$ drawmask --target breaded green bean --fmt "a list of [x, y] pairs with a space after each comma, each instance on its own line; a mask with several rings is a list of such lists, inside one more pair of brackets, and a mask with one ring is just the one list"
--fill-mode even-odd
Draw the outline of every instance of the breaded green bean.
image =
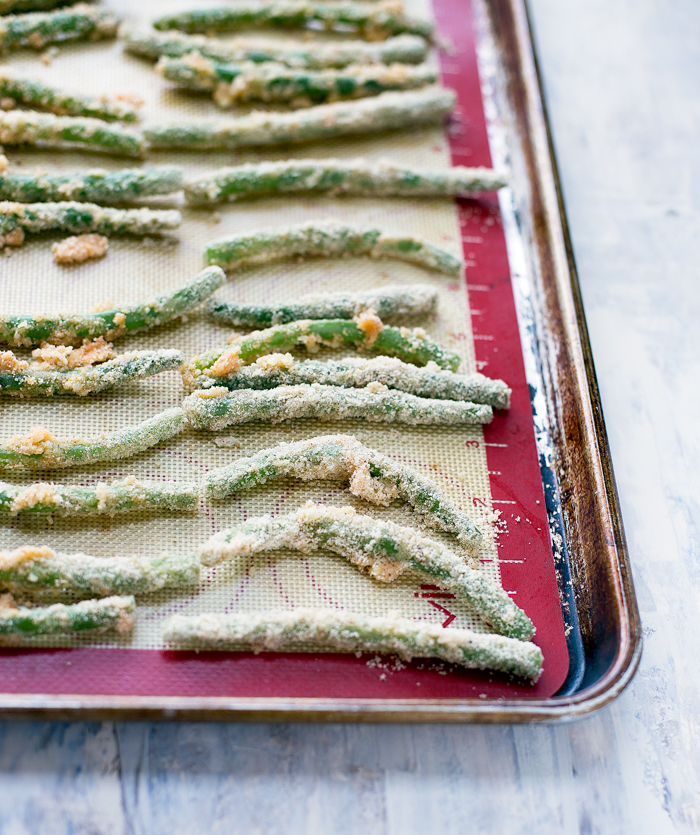
[[4, 15], [12, 13], [19, 13], [35, 11], [46, 11], [64, 5], [65, 0], [0, 0], [0, 14]]
[[229, 108], [239, 102], [254, 101], [289, 103], [296, 107], [308, 106], [325, 102], [376, 96], [386, 91], [415, 89], [437, 82], [437, 72], [427, 65], [351, 65], [345, 68], [314, 70], [295, 68], [278, 63], [256, 64], [252, 62], [233, 64], [216, 63], [195, 52], [180, 58], [161, 57], [156, 67], [157, 71], [167, 79], [184, 88], [212, 91], [214, 100], [221, 108]]
[[166, 588], [180, 588], [198, 584], [200, 567], [197, 556], [165, 555], [157, 557], [96, 557], [83, 554], [56, 554], [51, 548], [30, 546], [9, 552], [0, 552], [0, 589], [13, 593], [52, 592], [66, 592], [83, 597], [147, 594]]
[[[344, 345], [355, 345], [359, 350], [368, 349], [390, 356], [397, 356], [403, 360], [418, 365], [425, 365], [429, 362], [435, 362], [442, 368], [454, 370], [460, 366], [460, 358], [428, 338], [421, 329], [413, 329], [384, 327], [378, 317], [368, 314], [356, 321], [340, 320], [303, 320], [283, 325], [279, 325], [230, 340], [228, 347], [209, 352], [196, 358], [183, 368], [183, 381], [186, 389], [201, 388], [200, 378], [204, 376], [215, 379], [228, 377], [243, 364], [251, 362], [267, 354], [276, 354], [302, 346], [311, 352], [322, 346], [338, 348]], [[369, 327], [365, 324], [369, 319]]]
[[138, 119], [138, 99], [106, 95], [100, 96], [91, 96], [79, 93], [68, 93], [61, 89], [47, 85], [39, 81], [17, 77], [6, 72], [0, 72], [0, 97], [11, 100], [30, 108], [44, 110], [60, 115], [92, 117], [106, 121], [121, 121], [132, 122]]
[[213, 565], [230, 558], [283, 549], [297, 550], [305, 554], [321, 549], [337, 553], [359, 567], [368, 569], [370, 576], [388, 583], [410, 567], [469, 602], [481, 618], [499, 633], [520, 640], [530, 640], [536, 631], [532, 622], [499, 585], [485, 577], [482, 572], [467, 566], [462, 559], [441, 543], [424, 536], [414, 529], [359, 514], [351, 507], [339, 508], [310, 502], [292, 514], [277, 517], [265, 516], [249, 520], [233, 528], [218, 532], [199, 549], [203, 565]]
[[375, 504], [388, 505], [397, 497], [413, 506], [416, 511], [426, 516], [428, 523], [437, 528], [455, 534], [460, 544], [474, 549], [482, 543], [482, 535], [472, 520], [440, 492], [434, 483], [377, 451], [363, 445], [354, 436], [340, 435], [321, 436], [294, 443], [283, 443], [209, 472], [205, 480], [205, 489], [208, 497], [219, 498], [266, 483], [275, 478], [292, 476], [304, 480], [348, 480], [351, 493]]
[[178, 228], [182, 219], [180, 212], [175, 210], [153, 210], [148, 208], [122, 209], [100, 206], [96, 204], [72, 202], [20, 203], [3, 200], [0, 204], [0, 246], [19, 230], [23, 233], [39, 233], [51, 231], [78, 233], [95, 232], [108, 235], [122, 234], [137, 235], [150, 235]]
[[391, 258], [409, 262], [451, 276], [459, 276], [462, 268], [462, 260], [427, 242], [409, 235], [396, 236], [374, 227], [356, 227], [334, 221], [313, 221], [279, 227], [269, 227], [250, 233], [228, 237], [208, 243], [205, 249], [205, 261], [231, 271], [247, 266], [283, 260], [311, 257], [347, 257], [368, 256], [374, 258]]
[[127, 352], [113, 359], [92, 367], [88, 366], [67, 370], [38, 370], [25, 361], [14, 359], [14, 370], [6, 370], [10, 365], [7, 355], [11, 352], [0, 352], [0, 393], [23, 397], [44, 395], [69, 394], [83, 396], [108, 389], [126, 382], [145, 378], [180, 367], [184, 359], [183, 353], [173, 348], [160, 350]]
[[430, 38], [434, 28], [430, 21], [406, 16], [394, 2], [366, 3], [358, 2], [327, 3], [322, 0], [307, 1], [303, 0], [278, 0], [250, 3], [242, 0], [234, 5], [204, 9], [197, 9], [158, 18], [153, 25], [158, 30], [174, 29], [190, 33], [221, 31], [230, 31], [243, 27], [264, 27], [302, 29], [319, 24], [325, 29], [345, 32], [352, 31], [371, 41], [384, 40], [390, 36], [408, 33]]
[[171, 321], [193, 309], [225, 283], [225, 275], [219, 267], [207, 267], [186, 285], [171, 293], [134, 306], [124, 306], [84, 315], [12, 316], [0, 316], [0, 342], [18, 346], [31, 346], [45, 341], [61, 344], [78, 344], [85, 339], [94, 339], [101, 336], [112, 340], [124, 334], [148, 329]]
[[140, 482], [132, 475], [121, 481], [99, 482], [95, 486], [67, 485], [39, 482], [23, 487], [0, 482], [0, 511], [12, 514], [56, 514], [62, 516], [108, 514], [147, 510], [194, 510], [198, 499], [198, 487], [197, 483], [177, 482]]
[[370, 133], [394, 129], [405, 130], [415, 126], [443, 122], [455, 107], [456, 97], [453, 91], [437, 87], [430, 87], [421, 90], [384, 93], [378, 96], [360, 100], [319, 105], [297, 112], [255, 112], [239, 117], [231, 117], [208, 121], [201, 120], [146, 128], [143, 134], [153, 148], [193, 150], [218, 149], [224, 150], [248, 146], [265, 146], [295, 142], [304, 142], [341, 136]]
[[0, 143], [4, 145], [35, 145], [42, 148], [59, 149], [77, 149], [88, 152], [104, 153], [117, 156], [140, 157], [144, 155], [146, 146], [141, 134], [120, 125], [106, 123], [102, 120], [86, 117], [59, 116], [47, 113], [38, 113], [27, 111], [0, 111]]
[[119, 23], [111, 10], [104, 7], [78, 3], [78, 4], [53, 11], [11, 15], [0, 18], [0, 51], [20, 47], [43, 48], [46, 44], [75, 40], [95, 40], [115, 37]]
[[0, 609], [0, 636], [25, 636], [89, 631], [100, 632], [111, 630], [121, 633], [131, 631], [135, 621], [135, 601], [133, 596], [114, 596], [96, 600], [85, 600], [75, 604], [56, 603], [45, 607], [34, 607], [4, 608]]
[[265, 161], [221, 169], [186, 185], [185, 197], [188, 204], [197, 206], [237, 200], [242, 198], [303, 192], [329, 192], [334, 195], [382, 197], [392, 196], [413, 197], [419, 196], [448, 197], [498, 189], [506, 185], [505, 179], [491, 169], [462, 167], [431, 169], [398, 167], [389, 162], [369, 163], [364, 160], [308, 159], [301, 160]]
[[333, 609], [297, 609], [290, 611], [252, 613], [206, 614], [194, 616], [174, 615], [164, 625], [164, 639], [182, 649], [215, 648], [278, 652], [310, 647], [317, 651], [391, 653], [409, 661], [415, 658], [433, 658], [471, 669], [494, 670], [536, 681], [541, 674], [543, 658], [540, 648], [534, 644], [498, 635], [482, 634], [399, 617], [379, 617]]
[[491, 406], [461, 401], [429, 399], [389, 389], [377, 382], [361, 389], [352, 389], [315, 383], [279, 387], [269, 390], [244, 389], [233, 391], [220, 387], [194, 392], [183, 401], [183, 407], [191, 425], [196, 428], [217, 431], [227, 426], [260, 421], [275, 423], [288, 420], [311, 418], [327, 421], [359, 418], [372, 422], [398, 423], [406, 425], [464, 425], [487, 424], [494, 418]]
[[180, 433], [185, 425], [185, 416], [182, 408], [171, 408], [136, 425], [91, 438], [56, 439], [45, 427], [35, 427], [26, 435], [15, 435], [10, 441], [0, 445], [0, 469], [48, 469], [80, 466], [130, 457]]
[[176, 166], [161, 166], [143, 169], [127, 169], [111, 172], [95, 169], [84, 172], [41, 174], [8, 173], [0, 174], [0, 199], [26, 203], [58, 201], [75, 201], [101, 204], [110, 203], [130, 202], [146, 197], [171, 194], [183, 188], [182, 168]]
[[353, 64], [391, 64], [396, 63], [417, 64], [426, 59], [429, 43], [421, 36], [404, 34], [379, 42], [349, 41], [294, 43], [241, 37], [228, 41], [224, 41], [199, 35], [189, 35], [172, 30], [163, 32], [151, 30], [146, 32], [127, 32], [123, 35], [126, 51], [156, 60], [162, 56], [181, 57], [194, 51], [215, 61], [228, 62], [252, 61], [256, 63], [275, 62], [294, 67], [311, 69], [340, 68]]
[[494, 408], [509, 409], [511, 389], [502, 381], [488, 378], [481, 374], [459, 375], [432, 364], [421, 368], [392, 357], [359, 358], [349, 357], [338, 360], [296, 360], [289, 354], [272, 354], [257, 360], [254, 365], [244, 366], [226, 376], [219, 377], [199, 376], [196, 380], [198, 386], [207, 389], [222, 385], [230, 391], [238, 391], [242, 389], [267, 390], [282, 386], [294, 386], [317, 383], [326, 386], [337, 386], [363, 388], [373, 383], [409, 393], [418, 397], [487, 404]]
[[233, 304], [213, 299], [206, 303], [205, 308], [210, 318], [219, 323], [240, 327], [266, 327], [274, 325], [285, 324], [304, 319], [350, 319], [370, 311], [383, 320], [387, 319], [426, 315], [434, 312], [437, 305], [437, 291], [429, 285], [414, 284], [406, 286], [388, 285], [377, 289], [362, 292], [317, 294], [302, 296], [300, 302], [270, 306]]

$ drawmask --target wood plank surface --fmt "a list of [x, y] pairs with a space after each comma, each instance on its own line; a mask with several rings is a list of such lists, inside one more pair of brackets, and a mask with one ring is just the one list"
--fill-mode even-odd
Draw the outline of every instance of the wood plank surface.
[[644, 655], [637, 678], [614, 705], [586, 721], [561, 727], [392, 727], [90, 723], [0, 723], [0, 835], [83, 833], [151, 835], [189, 833], [418, 835], [424, 833], [546, 833], [569, 835], [700, 832], [700, 634], [698, 613], [700, 566], [700, 281], [700, 93], [700, 5], [692, 0], [530, 0], [548, 103], [617, 476], [645, 635]]

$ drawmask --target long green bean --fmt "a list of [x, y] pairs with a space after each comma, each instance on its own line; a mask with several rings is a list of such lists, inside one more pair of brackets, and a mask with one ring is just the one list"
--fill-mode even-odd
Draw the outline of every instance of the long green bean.
[[241, 27], [307, 28], [311, 25], [321, 25], [327, 30], [353, 31], [370, 41], [383, 40], [390, 36], [406, 33], [427, 37], [432, 35], [434, 27], [430, 21], [409, 17], [403, 14], [401, 6], [393, 2], [367, 3], [344, 2], [340, 3], [329, 3], [318, 0], [312, 2], [287, 0], [273, 0], [273, 2], [258, 2], [254, 3], [238, 2], [234, 5], [204, 9], [197, 9], [159, 18], [153, 24], [157, 30], [174, 29], [190, 33], [234, 30]]
[[356, 227], [334, 221], [314, 221], [292, 225], [267, 228], [210, 242], [205, 249], [205, 262], [233, 270], [246, 266], [295, 258], [369, 256], [373, 258], [391, 258], [409, 262], [451, 276], [458, 276], [462, 268], [461, 259], [425, 241], [409, 235], [396, 236], [374, 227]]
[[241, 37], [228, 41], [224, 41], [199, 35], [189, 35], [173, 30], [162, 32], [150, 30], [146, 32], [127, 32], [123, 35], [126, 51], [156, 60], [162, 56], [181, 57], [195, 51], [214, 61], [229, 62], [251, 61], [256, 63], [275, 62], [294, 67], [314, 69], [340, 68], [353, 64], [391, 64], [395, 63], [416, 64], [422, 62], [427, 56], [428, 42], [420, 36], [404, 34], [378, 42], [352, 41], [294, 43]]
[[0, 352], [0, 394], [16, 395], [22, 397], [43, 395], [68, 394], [83, 396], [108, 389], [126, 382], [146, 378], [179, 367], [184, 359], [183, 353], [173, 348], [149, 351], [131, 351], [93, 367], [83, 367], [67, 370], [38, 370], [29, 363], [14, 359], [14, 370], [8, 369], [10, 363], [7, 356], [11, 352]]
[[95, 486], [67, 485], [39, 482], [23, 487], [0, 482], [0, 511], [12, 514], [57, 514], [62, 516], [108, 514], [145, 510], [191, 510], [195, 508], [198, 498], [198, 485], [194, 483], [166, 482], [140, 482], [132, 475], [121, 481], [99, 482]]
[[210, 318], [217, 322], [238, 327], [267, 327], [307, 319], [352, 319], [370, 310], [382, 320], [425, 315], [435, 312], [437, 304], [437, 291], [429, 285], [414, 284], [406, 286], [388, 285], [374, 290], [352, 293], [334, 293], [302, 296], [299, 302], [264, 306], [233, 304], [214, 299], [206, 303], [205, 308]]
[[150, 196], [171, 194], [183, 188], [182, 168], [175, 166], [160, 166], [143, 169], [128, 169], [110, 172], [97, 169], [81, 172], [45, 174], [5, 173], [0, 174], [0, 199], [26, 203], [57, 201], [75, 201], [101, 204], [127, 202]]
[[494, 418], [491, 406], [462, 401], [429, 399], [389, 389], [377, 382], [361, 389], [352, 389], [315, 383], [278, 387], [271, 390], [256, 390], [244, 389], [233, 391], [220, 387], [194, 392], [182, 402], [189, 422], [196, 428], [217, 431], [227, 426], [259, 421], [274, 423], [289, 420], [312, 418], [327, 421], [359, 418], [372, 422], [397, 423], [407, 425], [464, 425], [487, 424]]
[[153, 148], [195, 150], [218, 149], [224, 150], [248, 146], [264, 146], [295, 142], [304, 142], [346, 135], [362, 134], [395, 129], [405, 130], [414, 126], [443, 122], [456, 105], [456, 97], [453, 91], [437, 87], [430, 87], [421, 90], [384, 93], [378, 96], [360, 100], [319, 105], [301, 111], [283, 112], [255, 112], [239, 117], [231, 117], [208, 121], [201, 120], [146, 128], [143, 134]]
[[96, 600], [86, 600], [70, 605], [57, 603], [44, 607], [32, 607], [4, 608], [0, 609], [0, 635], [25, 636], [89, 631], [100, 632], [111, 630], [121, 633], [131, 631], [135, 621], [135, 599], [131, 596], [113, 596]]
[[276, 354], [302, 346], [311, 352], [322, 346], [338, 348], [344, 345], [351, 345], [390, 356], [396, 356], [415, 365], [425, 365], [432, 361], [442, 368], [457, 370], [461, 360], [458, 356], [429, 339], [421, 329], [384, 327], [380, 320], [371, 314], [365, 314], [356, 320], [303, 320], [258, 331], [230, 340], [228, 347], [209, 352], [196, 358], [183, 368], [183, 381], [187, 389], [202, 387], [200, 380], [203, 376], [213, 379], [227, 378], [243, 364], [254, 361], [267, 354]]
[[36, 11], [46, 11], [64, 5], [65, 0], [0, 0], [0, 14], [4, 15], [12, 13], [20, 13]]
[[59, 231], [77, 233], [95, 232], [110, 235], [118, 234], [149, 235], [178, 228], [182, 219], [180, 212], [175, 210], [153, 210], [148, 208], [122, 209], [100, 206], [96, 204], [71, 202], [21, 203], [3, 200], [0, 204], [0, 241], [16, 234], [20, 229], [22, 233], [38, 233], [50, 231]]
[[31, 108], [45, 110], [60, 115], [91, 117], [108, 121], [121, 121], [132, 122], [137, 120], [139, 103], [135, 97], [115, 96], [91, 96], [79, 93], [69, 93], [36, 80], [20, 78], [6, 72], [0, 72], [0, 96]]
[[421, 368], [392, 357], [359, 358], [349, 357], [338, 360], [296, 360], [289, 354], [273, 354], [262, 358], [253, 365], [241, 367], [229, 375], [220, 377], [199, 376], [196, 381], [198, 386], [206, 389], [222, 385], [230, 391], [238, 391], [242, 389], [267, 390], [282, 386], [294, 386], [317, 383], [326, 386], [338, 386], [360, 388], [376, 383], [423, 398], [481, 403], [487, 404], [494, 408], [505, 409], [509, 407], [511, 390], [503, 381], [488, 378], [481, 374], [461, 375], [432, 366]]
[[138, 595], [151, 593], [166, 588], [181, 588], [198, 584], [200, 569], [199, 560], [196, 556], [166, 555], [152, 558], [142, 557], [96, 557], [83, 554], [60, 554], [47, 547], [26, 547], [10, 552], [0, 552], [0, 588], [13, 593], [35, 593], [66, 592], [83, 597], [103, 597], [113, 595]]
[[532, 622], [499, 585], [485, 577], [482, 572], [467, 566], [462, 559], [445, 546], [422, 535], [414, 529], [359, 514], [351, 507], [339, 508], [310, 502], [294, 513], [278, 517], [267, 516], [251, 519], [233, 528], [218, 532], [199, 549], [203, 564], [212, 565], [230, 558], [262, 552], [289, 549], [300, 551], [305, 554], [321, 549], [339, 554], [370, 573], [376, 579], [389, 582], [410, 567], [469, 602], [482, 619], [500, 633], [519, 640], [530, 640], [535, 632]]
[[118, 124], [108, 124], [101, 120], [87, 117], [58, 116], [53, 114], [14, 110], [8, 112], [0, 111], [0, 142], [4, 145], [22, 145], [27, 144], [49, 149], [78, 149], [88, 152], [104, 153], [118, 156], [139, 157], [144, 155], [146, 146], [142, 135]]
[[498, 635], [484, 634], [396, 617], [376, 617], [334, 609], [296, 609], [292, 611], [255, 613], [205, 614], [196, 616], [174, 615], [165, 623], [164, 640], [182, 648], [204, 648], [251, 649], [255, 652], [293, 650], [299, 647], [332, 652], [366, 652], [395, 654], [407, 661], [417, 658], [434, 658], [471, 669], [494, 670], [536, 681], [541, 674], [543, 658], [540, 648], [534, 644]]
[[115, 37], [119, 23], [111, 10], [98, 6], [79, 3], [72, 6], [52, 11], [41, 11], [24, 14], [8, 15], [0, 18], [0, 50], [27, 47], [39, 49], [50, 43], [56, 43], [72, 40], [95, 40]]
[[481, 533], [469, 516], [441, 494], [435, 484], [409, 468], [395, 462], [381, 453], [363, 445], [351, 435], [327, 435], [292, 443], [283, 443], [209, 472], [205, 480], [205, 489], [208, 497], [219, 498], [266, 483], [275, 478], [292, 476], [304, 480], [328, 479], [349, 481], [350, 492], [375, 504], [388, 505], [397, 497], [412, 505], [417, 512], [426, 516], [428, 523], [437, 528], [454, 534], [463, 546], [477, 548], [483, 542]]
[[454, 196], [498, 189], [506, 185], [505, 178], [490, 169], [461, 167], [433, 169], [399, 167], [389, 162], [369, 163], [364, 160], [308, 159], [301, 160], [265, 161], [221, 169], [185, 185], [185, 196], [188, 204], [197, 206], [237, 200], [242, 198], [303, 192], [329, 192], [335, 195], [344, 195], [380, 197]]
[[56, 439], [45, 427], [35, 427], [26, 435], [16, 435], [8, 442], [0, 444], [0, 469], [50, 469], [85, 465], [130, 457], [180, 433], [185, 426], [185, 416], [182, 408], [172, 408], [136, 425], [91, 438]]
[[419, 88], [437, 82], [437, 72], [427, 65], [351, 65], [345, 68], [314, 70], [294, 68], [278, 63], [256, 64], [252, 62], [233, 64], [216, 63], [195, 52], [180, 58], [161, 57], [156, 67], [157, 71], [167, 79], [184, 88], [212, 91], [214, 100], [220, 107], [228, 108], [240, 101], [286, 102], [298, 107], [332, 101], [375, 96], [387, 91]]
[[214, 293], [226, 280], [224, 272], [216, 266], [204, 269], [187, 284], [173, 292], [137, 305], [113, 308], [85, 315], [11, 316], [0, 316], [0, 341], [17, 346], [30, 346], [46, 341], [55, 343], [74, 344], [86, 339], [94, 339], [100, 336], [113, 339], [127, 333], [133, 333], [166, 323], [188, 312]]

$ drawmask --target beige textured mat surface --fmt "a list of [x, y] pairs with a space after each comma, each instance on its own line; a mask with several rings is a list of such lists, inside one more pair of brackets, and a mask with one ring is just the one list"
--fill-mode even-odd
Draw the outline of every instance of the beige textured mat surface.
[[[450, 201], [313, 197], [294, 197], [237, 203], [211, 210], [185, 210], [182, 229], [166, 237], [144, 241], [113, 238], [105, 260], [69, 268], [55, 266], [49, 249], [58, 235], [30, 238], [22, 249], [0, 253], [0, 309], [5, 313], [86, 312], [102, 302], [132, 303], [178, 287], [201, 268], [203, 244], [212, 239], [266, 225], [330, 218], [415, 233], [459, 255], [461, 249], [456, 213]], [[477, 513], [472, 497], [490, 500], [484, 445], [467, 449], [464, 441], [482, 438], [481, 428], [388, 427], [356, 421], [327, 423], [300, 421], [288, 424], [239, 426], [223, 434], [236, 437], [241, 448], [217, 448], [210, 433], [190, 431], [134, 458], [104, 466], [47, 472], [40, 478], [76, 485], [135, 474], [138, 478], [198, 480], [210, 469], [278, 442], [345, 431], [434, 479], [451, 499], [474, 514], [486, 532], [491, 509]], [[406, 616], [441, 622], [445, 616], [418, 595], [422, 578], [407, 574], [388, 587], [366, 577], [339, 558], [325, 554], [308, 557], [282, 553], [257, 557], [252, 563], [234, 562], [206, 572], [200, 589], [191, 595], [166, 592], [140, 601], [140, 615], [133, 637], [105, 640], [105, 636], [31, 639], [34, 646], [104, 645], [159, 649], [161, 622], [171, 613], [321, 606], [337, 606], [374, 614], [396, 611]], [[201, 503], [196, 514], [130, 514], [77, 521], [65, 519], [0, 519], [0, 548], [47, 544], [59, 551], [106, 555], [192, 551], [215, 531], [260, 514], [291, 512], [308, 499], [354, 505], [358, 510], [412, 525], [416, 518], [401, 504], [384, 509], [355, 500], [342, 485], [330, 483], [279, 482], [221, 502]], [[416, 324], [463, 357], [463, 371], [473, 370], [473, 351], [465, 284], [400, 263], [345, 260], [275, 265], [241, 274], [218, 293], [223, 298], [251, 302], [297, 299], [306, 292], [359, 290], [391, 283], [431, 282], [440, 290], [439, 315]], [[44, 66], [34, 53], [11, 54], [2, 61], [19, 73], [89, 92], [136, 92], [145, 99], [144, 123], [211, 116], [221, 113], [209, 99], [171, 90], [146, 61], [122, 53], [120, 42], [62, 47], [51, 67]], [[87, 398], [2, 399], [0, 424], [3, 439], [41, 423], [59, 437], [96, 434], [133, 424], [181, 401], [180, 375], [173, 372]], [[262, 159], [324, 156], [380, 158], [425, 165], [449, 164], [449, 149], [442, 129], [426, 128], [371, 137], [241, 153], [153, 154], [145, 164], [183, 164], [188, 179], [225, 164]], [[182, 349], [187, 357], [223, 343], [232, 332], [193, 314], [188, 321], [117, 341], [116, 350], [165, 347]], [[48, 171], [131, 167], [133, 162], [95, 155], [7, 150], [12, 171], [29, 171], [37, 165]], [[449, 602], [458, 626], [485, 629], [462, 602]], [[176, 5], [149, 2], [147, 19], [196, 4], [193, 0]], [[134, 0], [110, 4], [133, 23], [139, 6]], [[20, 484], [38, 479], [12, 470], [0, 478]], [[485, 550], [485, 571], [496, 572], [495, 545]], [[179, 199], [155, 201], [160, 205], [179, 205]], [[422, 4], [410, 4], [411, 11], [426, 11]]]

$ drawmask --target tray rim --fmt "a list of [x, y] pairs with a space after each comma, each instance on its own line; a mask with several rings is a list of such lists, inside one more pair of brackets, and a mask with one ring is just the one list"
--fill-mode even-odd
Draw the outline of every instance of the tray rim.
[[[641, 656], [641, 624], [635, 595], [610, 452], [556, 160], [528, 13], [526, 0], [483, 0], [492, 20], [499, 19], [499, 36], [509, 44], [510, 78], [509, 103], [521, 128], [519, 134], [528, 162], [528, 178], [537, 217], [533, 227], [539, 253], [552, 269], [540, 278], [546, 297], [556, 300], [556, 310], [551, 309], [570, 356], [568, 371], [572, 376], [586, 445], [582, 452], [594, 492], [591, 498], [596, 518], [583, 521], [597, 525], [604, 538], [603, 558], [609, 575], [613, 615], [619, 636], [612, 661], [603, 675], [586, 688], [567, 696], [536, 700], [424, 699], [420, 700], [324, 698], [152, 696], [41, 694], [0, 694], [0, 712], [4, 718], [178, 720], [237, 721], [379, 722], [508, 723], [571, 721], [586, 716], [613, 701], [633, 679]], [[554, 417], [559, 426], [558, 452], [565, 452], [566, 415], [556, 403]]]

